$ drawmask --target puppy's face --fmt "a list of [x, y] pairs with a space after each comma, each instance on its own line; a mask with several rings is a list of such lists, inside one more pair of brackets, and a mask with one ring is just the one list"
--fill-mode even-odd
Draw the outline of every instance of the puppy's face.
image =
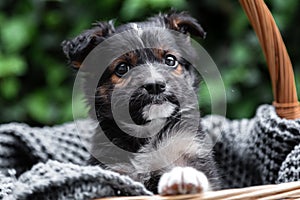
[[[141, 125], [149, 122], [153, 120], [168, 118], [175, 115], [180, 106], [178, 96], [183, 94], [182, 88], [186, 85], [192, 86], [194, 80], [192, 78], [188, 70], [190, 66], [181, 56], [177, 51], [164, 49], [142, 49], [130, 52], [113, 61], [113, 62], [106, 73], [111, 74], [100, 80], [97, 92], [99, 102], [95, 104], [104, 105], [111, 110], [119, 111], [118, 113], [126, 112], [126, 108], [128, 108], [130, 116], [135, 124]], [[102, 109], [99, 106], [99, 112], [104, 114]], [[106, 114], [111, 115], [111, 113]]]
[[[98, 120], [109, 119], [113, 119], [116, 111], [119, 116], [129, 110], [129, 114], [134, 123], [138, 125], [146, 124], [152, 121], [164, 119], [177, 118], [180, 114], [184, 107], [181, 102], [182, 98], [189, 98], [187, 91], [192, 88], [193, 92], [196, 90], [199, 83], [199, 78], [186, 56], [193, 57], [194, 53], [190, 43], [189, 36], [190, 33], [202, 36], [206, 35], [196, 20], [184, 13], [172, 13], [165, 15], [161, 15], [151, 18], [147, 21], [140, 23], [129, 23], [116, 28], [110, 23], [98, 23], [95, 28], [85, 32], [71, 41], [64, 41], [64, 51], [74, 68], [80, 68], [83, 60], [92, 49], [102, 42], [113, 36], [130, 30], [128, 37], [124, 36], [120, 42], [123, 48], [134, 43], [136, 48], [127, 52], [125, 48], [123, 54], [115, 58], [111, 58], [111, 62], [106, 68], [102, 76], [98, 78], [98, 84], [96, 89], [86, 96], [96, 96], [91, 102], [95, 102], [95, 109]], [[170, 32], [170, 29], [178, 32], [183, 33], [184, 37], [178, 37]], [[118, 42], [111, 43], [110, 50], [121, 48], [117, 44]]]

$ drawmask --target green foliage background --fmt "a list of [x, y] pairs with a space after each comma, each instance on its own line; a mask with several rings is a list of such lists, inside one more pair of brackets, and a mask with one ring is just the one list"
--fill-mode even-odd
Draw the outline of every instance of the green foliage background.
[[[52, 125], [72, 120], [72, 88], [75, 74], [66, 64], [66, 60], [61, 50], [60, 44], [64, 39], [71, 38], [90, 27], [90, 24], [98, 20], [116, 19], [117, 23], [140, 20], [160, 11], [166, 11], [171, 7], [181, 10], [187, 10], [198, 19], [208, 34], [206, 39], [199, 41], [214, 60], [221, 72], [226, 89], [227, 101], [227, 118], [248, 118], [253, 116], [257, 107], [261, 104], [272, 102], [272, 94], [269, 77], [262, 52], [255, 34], [237, 0], [103, 0], [96, 1], [92, 0], [25, 0], [21, 1], [13, 0], [0, 1], [0, 123], [5, 123], [13, 121], [25, 122], [31, 125]], [[300, 2], [293, 0], [268, 0], [266, 2], [270, 8], [280, 29], [293, 63], [299, 94], [300, 82], [300, 28], [299, 24], [300, 14]], [[210, 112], [209, 94], [203, 83], [200, 96], [202, 111], [205, 115]], [[80, 99], [76, 100], [82, 112], [82, 116], [86, 115]]]

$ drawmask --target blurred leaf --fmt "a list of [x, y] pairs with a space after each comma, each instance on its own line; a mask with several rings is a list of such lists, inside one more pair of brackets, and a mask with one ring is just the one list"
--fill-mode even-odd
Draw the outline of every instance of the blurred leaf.
[[210, 97], [208, 89], [206, 84], [204, 83], [206, 82], [201, 82], [200, 86], [199, 95], [199, 99], [200, 105], [205, 107], [209, 105], [210, 105]]
[[[26, 107], [24, 106], [25, 104], [23, 100], [23, 99], [17, 103], [13, 104], [11, 103], [4, 106], [1, 109], [0, 117], [2, 122], [8, 123], [13, 121], [24, 122], [27, 120], [27, 116], [26, 118], [27, 112]], [[0, 102], [3, 105], [4, 102]]]
[[239, 90], [236, 86], [232, 85], [230, 85], [226, 87], [226, 98], [229, 103], [237, 101], [239, 98], [240, 100], [241, 94]]
[[242, 65], [242, 66], [249, 61], [250, 56], [251, 58], [251, 53], [248, 49], [246, 44], [245, 46], [242, 42], [237, 42], [235, 43], [234, 43], [231, 49], [231, 53], [232, 61], [234, 64], [235, 65]]
[[[245, 83], [246, 86], [251, 87], [255, 87], [259, 82], [259, 80], [262, 80], [261, 74], [259, 72], [257, 68], [258, 67], [253, 66], [249, 66], [249, 69], [247, 69], [247, 74], [246, 72], [244, 80], [246, 80]], [[270, 78], [266, 77], [263, 79], [266, 81]]]
[[0, 84], [0, 88], [1, 94], [2, 94], [4, 98], [8, 99], [12, 99], [16, 97], [18, 93], [20, 88], [20, 84], [18, 80], [14, 77], [9, 77], [11, 78], [6, 78], [2, 80], [1, 80]]
[[120, 12], [123, 19], [126, 20], [131, 20], [135, 18], [140, 17], [142, 16], [142, 12], [143, 14], [147, 8], [146, 7], [147, 0], [125, 0], [123, 4], [122, 8]]
[[63, 103], [68, 102], [69, 104], [72, 99], [71, 96], [72, 98], [72, 88], [68, 87], [64, 85], [59, 85], [61, 86], [55, 85], [57, 86], [53, 87], [53, 92], [52, 90], [53, 96], [55, 96], [57, 100], [57, 101]]
[[2, 55], [2, 57], [0, 54], [0, 77], [15, 76], [23, 75], [25, 73], [26, 69], [26, 63], [23, 59], [23, 58], [17, 55], [6, 56]]
[[64, 79], [68, 76], [67, 71], [68, 71], [66, 66], [64, 66], [61, 64], [54, 61], [55, 62], [50, 62], [45, 63], [45, 70], [47, 74], [46, 78], [47, 82], [48, 85], [52, 87], [60, 87], [60, 85]]
[[157, 9], [159, 9], [171, 7], [179, 9], [183, 9], [187, 7], [187, 5], [186, 1], [182, 0], [147, 0], [149, 5], [154, 8]]
[[3, 26], [1, 24], [5, 23], [3, 22], [6, 21], [6, 18], [4, 14], [5, 13], [1, 13], [0, 11], [0, 28]]
[[226, 86], [228, 87], [240, 82], [244, 82], [243, 81], [247, 75], [247, 70], [245, 68], [241, 67], [234, 67], [236, 68], [231, 68], [226, 70], [223, 74], [223, 80]]
[[242, 118], [249, 118], [253, 117], [253, 115], [255, 111], [256, 108], [254, 107], [256, 106], [251, 99], [246, 100], [242, 101], [235, 103], [235, 108], [237, 108], [233, 110], [235, 118], [241, 119]]
[[[132, 20], [141, 17], [143, 13], [146, 13], [150, 11], [149, 8], [152, 8], [152, 10], [158, 10], [155, 12], [168, 8], [175, 8], [179, 10], [183, 9], [187, 7], [187, 2], [184, 0], [125, 0], [122, 7], [121, 11], [121, 15], [123, 19], [128, 20]], [[156, 13], [151, 13], [154, 14], [158, 14]]]
[[234, 14], [232, 18], [232, 26], [230, 28], [230, 32], [233, 37], [236, 37], [245, 31], [245, 29], [249, 24], [248, 18], [247, 17], [245, 13], [240, 9], [241, 10], [237, 10], [235, 14]]
[[299, 1], [289, 0], [281, 1], [283, 0], [274, 0], [270, 1], [270, 0], [268, 1], [272, 8], [272, 14], [280, 30], [281, 30], [285, 29], [288, 24], [289, 26], [289, 22], [291, 17], [296, 10], [299, 5]]
[[[65, 116], [68, 115], [72, 116], [73, 119], [73, 114], [75, 119], [85, 118], [88, 117], [88, 107], [85, 102], [85, 98], [83, 94], [81, 92], [81, 94], [73, 96], [71, 104], [67, 104], [67, 106], [64, 113], [65, 113]], [[74, 109], [76, 110], [73, 110]]]
[[51, 99], [47, 97], [46, 91], [35, 91], [37, 92], [30, 94], [31, 95], [27, 96], [26, 101], [27, 108], [30, 116], [35, 120], [42, 123], [49, 123], [51, 120], [51, 112], [50, 103]]
[[61, 13], [57, 11], [52, 11], [47, 13], [46, 12], [45, 21], [45, 22], [49, 28], [54, 28], [58, 26], [61, 22], [62, 18]]
[[31, 38], [33, 34], [32, 31], [32, 25], [31, 20], [25, 17], [15, 17], [6, 21], [1, 25], [1, 29], [0, 31], [2, 40], [6, 50], [9, 52], [13, 52], [18, 51], [30, 42], [30, 38]]

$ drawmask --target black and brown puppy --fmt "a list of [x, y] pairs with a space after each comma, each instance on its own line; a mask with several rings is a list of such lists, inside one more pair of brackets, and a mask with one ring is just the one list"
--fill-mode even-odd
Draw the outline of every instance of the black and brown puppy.
[[[98, 131], [92, 142], [91, 154], [93, 155], [90, 164], [98, 164], [106, 168], [128, 175], [134, 179], [143, 183], [150, 190], [164, 194], [176, 194], [193, 193], [218, 188], [218, 177], [210, 146], [204, 142], [205, 135], [201, 131], [200, 120], [199, 122], [197, 95], [199, 82], [199, 75], [191, 64], [193, 59], [197, 56], [190, 43], [189, 34], [204, 37], [205, 33], [196, 20], [185, 13], [171, 12], [167, 14], [161, 14], [139, 23], [130, 23], [116, 27], [110, 22], [97, 22], [92, 29], [87, 30], [72, 40], [63, 42], [63, 49], [72, 66], [87, 73], [85, 80], [86, 95], [92, 111], [99, 123]], [[106, 68], [100, 77], [88, 70], [89, 65], [93, 65], [92, 70], [102, 67]], [[99, 54], [99, 62], [82, 62], [93, 52], [94, 61]], [[96, 86], [89, 85], [92, 81], [97, 81]], [[101, 62], [106, 59], [110, 61], [107, 65]], [[122, 50], [116, 57], [113, 52]]]

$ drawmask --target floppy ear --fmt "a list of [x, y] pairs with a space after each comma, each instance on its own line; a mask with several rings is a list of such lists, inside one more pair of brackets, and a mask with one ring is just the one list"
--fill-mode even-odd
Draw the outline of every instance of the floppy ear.
[[86, 31], [71, 40], [66, 40], [62, 42], [62, 48], [64, 53], [69, 61], [70, 64], [73, 68], [78, 69], [80, 68], [81, 64], [88, 54], [100, 43], [111, 34], [115, 32], [115, 27], [114, 29], [113, 21], [108, 21], [110, 22], [99, 22], [95, 23], [93, 28]]
[[179, 12], [171, 11], [170, 13], [163, 15], [166, 25], [169, 26], [167, 27], [180, 32], [184, 34], [188, 34], [188, 33], [195, 36], [199, 36], [205, 39], [206, 33], [196, 19], [192, 17], [188, 14], [185, 12]]

